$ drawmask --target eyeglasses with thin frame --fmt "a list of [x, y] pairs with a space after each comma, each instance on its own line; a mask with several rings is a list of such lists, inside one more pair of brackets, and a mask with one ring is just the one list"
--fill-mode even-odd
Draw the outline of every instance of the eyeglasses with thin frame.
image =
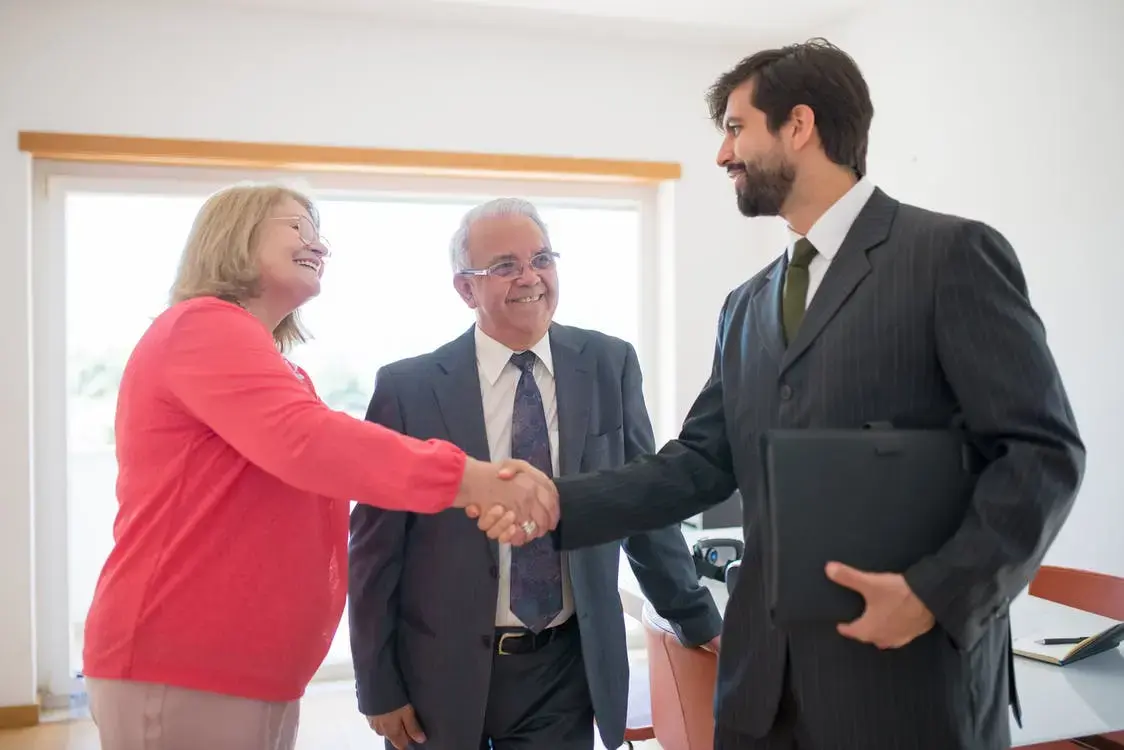
[[526, 264], [522, 261], [511, 259], [498, 262], [488, 267], [479, 269], [465, 269], [458, 271], [458, 275], [467, 276], [494, 276], [500, 278], [516, 278], [522, 275], [527, 264], [536, 272], [543, 272], [551, 270], [555, 267], [559, 254], [550, 250], [544, 250], [532, 256]]
[[281, 217], [270, 217], [266, 220], [288, 222], [290, 226], [298, 235], [305, 246], [312, 249], [325, 259], [331, 256], [330, 246], [326, 239], [320, 235], [318, 228], [306, 216], [283, 216]]

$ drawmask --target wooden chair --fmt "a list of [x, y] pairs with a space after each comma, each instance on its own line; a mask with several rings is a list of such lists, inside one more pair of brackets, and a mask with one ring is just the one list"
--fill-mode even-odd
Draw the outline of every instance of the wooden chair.
[[[1106, 574], [1064, 567], [1042, 566], [1031, 583], [1028, 593], [1033, 596], [1124, 622], [1124, 579]], [[1077, 747], [1093, 750], [1124, 750], [1124, 732], [1114, 732], [1103, 735], [1077, 738], [1069, 742], [1036, 745], [1025, 750], [1072, 750]]]
[[669, 625], [645, 602], [642, 616], [647, 641], [651, 687], [651, 715], [656, 739], [664, 750], [712, 750], [714, 742], [714, 713], [713, 704], [717, 673], [717, 655], [704, 649], [683, 647]]
[[1028, 593], [1033, 596], [1120, 621], [1124, 621], [1124, 579], [1106, 574], [1064, 567], [1042, 566], [1030, 585]]

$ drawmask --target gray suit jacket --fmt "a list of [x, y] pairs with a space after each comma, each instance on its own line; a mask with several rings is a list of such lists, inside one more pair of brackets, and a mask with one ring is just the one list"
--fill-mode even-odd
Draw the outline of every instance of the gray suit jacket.
[[[716, 705], [718, 724], [746, 734], [763, 735], [773, 724], [786, 672], [803, 718], [819, 747], [982, 749], [1009, 747], [1009, 601], [1028, 583], [1069, 512], [1084, 471], [1084, 446], [1014, 252], [1001, 234], [983, 224], [902, 205], [877, 189], [857, 218], [810, 304], [796, 339], [786, 348], [779, 315], [787, 259], [783, 256], [730, 294], [722, 311], [712, 374], [689, 413], [678, 440], [619, 471], [560, 480], [562, 547], [575, 548], [673, 522], [726, 498], [736, 485], [743, 494], [747, 553], [726, 612]], [[868, 422], [926, 418], [944, 424], [959, 412], [990, 461], [978, 484], [971, 509], [956, 535], [934, 556], [920, 560], [904, 574], [911, 587], [936, 616], [937, 627], [905, 648], [883, 652], [839, 636], [832, 627], [786, 632], [773, 627], [765, 602], [769, 542], [760, 532], [762, 482], [760, 436], [771, 427], [858, 427]]]
[[[426, 748], [456, 750], [477, 747], [482, 733], [492, 659], [498, 589], [497, 548], [460, 509], [428, 516], [386, 511], [360, 505], [353, 511], [349, 557], [350, 629], [360, 711], [370, 716], [412, 703], [427, 734]], [[632, 345], [603, 334], [554, 324], [550, 332], [558, 401], [560, 474], [571, 474], [618, 466], [655, 450], [652, 429], [643, 399], [640, 368]], [[473, 336], [473, 330], [430, 354], [388, 365], [380, 370], [367, 418], [419, 439], [448, 439], [479, 460], [489, 458]], [[623, 743], [629, 678], [623, 617], [617, 584], [621, 543], [610, 541], [573, 553], [570, 558], [572, 589], [591, 696], [599, 730], [607, 748]], [[677, 525], [631, 536], [623, 546], [646, 594], [687, 645], [703, 644], [721, 632], [721, 618], [708, 591], [700, 585], [683, 536]]]

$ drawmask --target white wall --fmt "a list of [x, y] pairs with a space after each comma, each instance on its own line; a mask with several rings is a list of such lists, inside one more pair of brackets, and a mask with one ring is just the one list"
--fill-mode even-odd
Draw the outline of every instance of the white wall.
[[15, 149], [17, 130], [49, 130], [133, 135], [667, 160], [683, 163], [684, 175], [675, 192], [674, 230], [677, 241], [674, 342], [679, 370], [672, 417], [682, 416], [708, 371], [718, 309], [733, 280], [747, 276], [766, 260], [748, 251], [755, 229], [737, 217], [728, 181], [712, 162], [719, 140], [707, 120], [702, 95], [715, 76], [737, 59], [741, 51], [713, 47], [679, 49], [664, 43], [565, 42], [527, 33], [492, 37], [446, 31], [390, 29], [356, 19], [198, 7], [194, 10], [46, 0], [17, 4], [0, 0], [0, 215], [5, 273], [0, 276], [0, 383], [0, 586], [0, 705], [29, 704], [34, 696], [30, 510], [28, 328], [28, 160]]
[[943, 0], [932, 9], [887, 3], [880, 12], [831, 37], [856, 58], [868, 80], [876, 109], [868, 167], [873, 178], [899, 200], [987, 221], [1004, 233], [1016, 249], [1027, 275], [1032, 298], [1043, 320], [1088, 449], [1087, 475], [1072, 515], [1046, 560], [1124, 576], [1124, 391], [1120, 386], [1124, 315], [1120, 306], [1124, 269], [1124, 56], [1119, 39], [1124, 30], [1124, 4], [1118, 0]]

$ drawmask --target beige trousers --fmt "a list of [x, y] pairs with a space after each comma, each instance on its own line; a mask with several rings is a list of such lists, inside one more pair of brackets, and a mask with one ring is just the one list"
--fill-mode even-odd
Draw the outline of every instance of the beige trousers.
[[97, 727], [103, 750], [294, 750], [299, 718], [299, 701], [274, 703], [193, 690], [166, 685], [119, 680], [105, 680], [86, 678], [86, 684], [92, 717]]

